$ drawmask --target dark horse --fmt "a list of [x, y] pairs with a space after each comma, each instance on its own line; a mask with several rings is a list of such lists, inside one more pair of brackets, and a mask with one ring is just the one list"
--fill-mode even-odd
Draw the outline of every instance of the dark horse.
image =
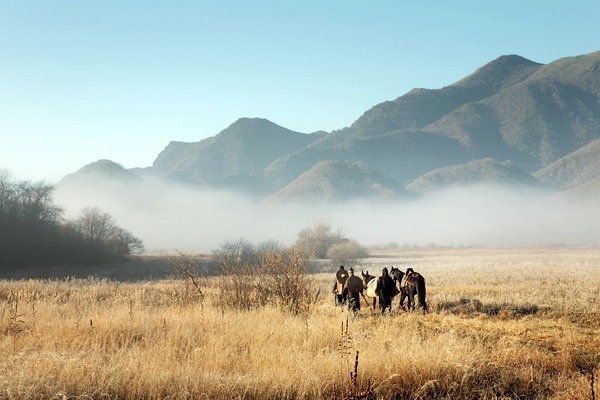
[[421, 274], [413, 271], [412, 268], [407, 269], [407, 275], [397, 268], [391, 267], [390, 275], [397, 285], [400, 292], [400, 308], [404, 308], [404, 302], [408, 297], [408, 302], [407, 306], [408, 310], [413, 310], [415, 306], [415, 294], [418, 299], [419, 306], [423, 312], [427, 311], [425, 278]]

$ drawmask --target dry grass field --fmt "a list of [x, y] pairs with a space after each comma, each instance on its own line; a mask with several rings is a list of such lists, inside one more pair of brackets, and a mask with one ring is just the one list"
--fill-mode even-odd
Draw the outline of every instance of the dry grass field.
[[354, 318], [346, 310], [335, 307], [330, 290], [334, 274], [313, 275], [315, 285], [323, 293], [310, 312], [298, 317], [269, 306], [245, 312], [220, 307], [218, 277], [202, 280], [202, 301], [183, 281], [169, 280], [129, 283], [90, 279], [0, 281], [0, 399], [310, 399], [314, 398], [487, 399], [590, 399], [599, 392], [595, 381], [600, 360], [600, 252], [598, 248], [545, 248], [541, 249], [455, 249], [401, 250], [376, 255], [357, 268], [379, 275], [382, 267], [413, 268], [427, 278], [429, 313], [394, 311], [389, 317], [370, 310], [364, 302], [360, 314]]

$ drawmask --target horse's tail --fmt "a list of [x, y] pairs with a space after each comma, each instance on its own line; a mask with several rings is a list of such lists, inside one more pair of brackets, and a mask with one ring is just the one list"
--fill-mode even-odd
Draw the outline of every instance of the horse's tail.
[[427, 311], [428, 309], [426, 301], [426, 288], [424, 276], [420, 275], [416, 283], [416, 287], [419, 304], [423, 311]]

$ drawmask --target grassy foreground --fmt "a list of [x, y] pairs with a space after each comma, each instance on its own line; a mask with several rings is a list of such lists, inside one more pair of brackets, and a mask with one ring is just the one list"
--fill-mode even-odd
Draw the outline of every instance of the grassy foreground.
[[361, 313], [356, 318], [334, 305], [329, 293], [334, 274], [314, 275], [315, 284], [325, 293], [309, 314], [299, 317], [268, 307], [244, 313], [218, 307], [218, 279], [203, 280], [204, 302], [192, 297], [181, 281], [169, 280], [135, 283], [126, 283], [89, 279], [0, 281], [0, 399], [252, 399], [285, 398], [528, 399], [581, 399], [600, 398], [596, 381], [600, 359], [600, 253], [598, 248], [547, 248], [541, 249], [487, 249], [409, 250], [384, 253], [365, 261], [361, 268], [379, 276], [382, 267], [412, 268], [426, 276], [430, 311], [427, 315], [397, 311], [384, 318], [363, 304]]

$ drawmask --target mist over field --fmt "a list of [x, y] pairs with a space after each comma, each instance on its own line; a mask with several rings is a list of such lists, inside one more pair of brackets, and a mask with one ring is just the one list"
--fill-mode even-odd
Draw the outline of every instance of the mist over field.
[[595, 201], [569, 201], [563, 197], [536, 192], [512, 191], [486, 186], [449, 189], [420, 199], [395, 203], [379, 203], [364, 201], [342, 204], [322, 205], [312, 204], [263, 207], [237, 193], [199, 189], [160, 182], [121, 183], [107, 182], [96, 184], [84, 192], [60, 185], [55, 192], [55, 202], [65, 209], [65, 217], [75, 219], [84, 207], [97, 207], [113, 216], [116, 223], [142, 240], [147, 254], [161, 254], [182, 251], [196, 253], [208, 253], [230, 240], [244, 238], [255, 244], [268, 240], [276, 240], [285, 245], [293, 244], [299, 231], [310, 224], [325, 220], [346, 236], [367, 246], [393, 244], [415, 246], [435, 245], [442, 246], [501, 246], [600, 245], [600, 208]]

